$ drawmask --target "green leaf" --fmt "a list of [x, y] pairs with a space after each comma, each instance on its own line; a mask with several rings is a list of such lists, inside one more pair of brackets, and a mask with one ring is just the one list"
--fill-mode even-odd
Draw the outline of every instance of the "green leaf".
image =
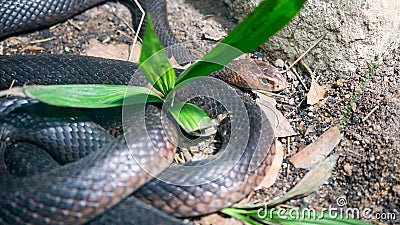
[[249, 217], [246, 216], [241, 213], [237, 212], [235, 208], [225, 208], [220, 211], [225, 214], [238, 219], [246, 222], [253, 225], [262, 225], [262, 224], [254, 220]]
[[201, 108], [196, 105], [189, 103], [180, 102], [176, 104], [169, 108], [170, 113], [182, 128], [187, 132], [193, 134], [199, 135], [196, 131], [206, 132], [205, 136], [213, 132], [213, 125], [215, 124]]
[[252, 224], [256, 224], [259, 225], [262, 220], [265, 224], [274, 223], [272, 224], [295, 225], [315, 225], [319, 224], [324, 225], [371, 225], [370, 223], [355, 219], [352, 219], [353, 214], [349, 214], [350, 218], [347, 218], [343, 215], [337, 214], [334, 210], [330, 213], [326, 212], [322, 212], [303, 209], [296, 210], [294, 209], [288, 209], [268, 208], [266, 211], [265, 208], [251, 209], [251, 210], [232, 208], [224, 208], [221, 212]]
[[29, 96], [51, 105], [82, 108], [106, 108], [120, 106], [124, 103], [124, 98], [128, 98], [125, 101], [129, 104], [133, 104], [149, 102], [162, 102], [163, 100], [155, 93], [149, 89], [144, 87], [117, 85], [95, 84], [75, 84], [73, 85], [43, 85], [27, 86], [25, 91]]
[[165, 95], [175, 86], [175, 81], [176, 79], [175, 72], [169, 62], [167, 54], [164, 48], [155, 33], [150, 13], [148, 14], [146, 28], [145, 33], [143, 39], [142, 49], [139, 61], [140, 69], [142, 69], [151, 84], [156, 89]]
[[260, 3], [260, 5], [229, 33], [226, 38], [199, 61], [194, 64], [181, 74], [176, 83], [180, 83], [191, 78], [207, 75], [222, 68], [234, 59], [245, 52], [249, 52], [255, 49], [287, 24], [300, 10], [306, 0], [267, 0]]

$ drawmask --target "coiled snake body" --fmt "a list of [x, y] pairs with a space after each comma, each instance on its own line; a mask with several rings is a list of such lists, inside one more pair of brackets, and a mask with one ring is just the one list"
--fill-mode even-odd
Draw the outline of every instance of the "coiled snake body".
[[[186, 164], [189, 169], [171, 164], [177, 144], [178, 130], [168, 115], [163, 113], [158, 105], [149, 105], [145, 107], [130, 107], [128, 111], [122, 110], [123, 134], [115, 138], [97, 124], [89, 114], [96, 114], [97, 120], [105, 120], [111, 115], [100, 110], [89, 112], [53, 107], [25, 98], [1, 98], [0, 113], [1, 156], [0, 169], [0, 224], [82, 224], [86, 223], [151, 224], [175, 224], [183, 222], [156, 210], [161, 210], [172, 216], [187, 217], [202, 215], [217, 211], [236, 202], [248, 194], [263, 178], [274, 154], [272, 128], [260, 109], [250, 97], [233, 87], [227, 86], [228, 93], [218, 88], [224, 82], [214, 79], [208, 79], [196, 86], [189, 85], [181, 90], [182, 101], [189, 100], [188, 91], [197, 90], [192, 101], [201, 106], [213, 119], [226, 109], [229, 113], [229, 118], [222, 122], [219, 131], [223, 134], [221, 152], [210, 159]], [[145, 77], [131, 75], [138, 67], [128, 62], [91, 57], [46, 55], [42, 56], [0, 56], [0, 90], [7, 88], [14, 79], [16, 86], [27, 84], [105, 83], [147, 85]], [[0, 39], [12, 34], [63, 20], [78, 12], [101, 2], [101, 0], [85, 1], [72, 0], [38, 1], [28, 1], [22, 6], [18, 1], [0, 0]], [[26, 177], [16, 177], [8, 173], [13, 170], [18, 170], [18, 165], [14, 167], [15, 156], [26, 150], [32, 153], [21, 153], [24, 160], [38, 148], [43, 148], [63, 166], [52, 165], [43, 157], [44, 164], [39, 163], [40, 174]], [[165, 46], [176, 42], [166, 25], [164, 1], [144, 1], [145, 8], [153, 14], [156, 28]], [[121, 117], [121, 108], [110, 114]], [[203, 97], [205, 92], [214, 97]], [[243, 119], [239, 112], [247, 114]]]

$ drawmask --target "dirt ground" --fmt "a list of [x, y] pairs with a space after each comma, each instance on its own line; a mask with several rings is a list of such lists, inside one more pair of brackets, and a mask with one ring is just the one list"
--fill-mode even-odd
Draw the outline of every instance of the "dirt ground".
[[[328, 100], [320, 107], [310, 106], [305, 103], [306, 91], [312, 80], [304, 68], [297, 66], [298, 70], [307, 87], [303, 86], [295, 77], [288, 77], [289, 88], [280, 93], [285, 99], [278, 99], [278, 109], [288, 118], [298, 135], [280, 140], [285, 145], [285, 157], [277, 183], [270, 188], [255, 192], [248, 199], [253, 200], [270, 199], [281, 195], [301, 180], [307, 171], [295, 169], [286, 159], [313, 141], [331, 126], [340, 125], [343, 138], [335, 152], [340, 152], [340, 156], [331, 178], [315, 192], [304, 198], [284, 203], [289, 207], [312, 208], [319, 210], [337, 205], [338, 198], [347, 200], [344, 208], [371, 209], [371, 218], [361, 218], [379, 224], [400, 224], [400, 82], [400, 46], [380, 57], [382, 62], [377, 69], [369, 72], [360, 71], [352, 74], [319, 74], [317, 69], [318, 83], [328, 90]], [[12, 37], [0, 43], [0, 54], [86, 54], [90, 39], [95, 39], [104, 44], [123, 44], [132, 45], [134, 35], [128, 27], [130, 16], [129, 11], [118, 3], [108, 3], [94, 8], [65, 22], [47, 29], [16, 37]], [[169, 6], [170, 21], [176, 35], [183, 40], [195, 40], [199, 39], [218, 40], [232, 28], [235, 21], [230, 18], [225, 5], [220, 1], [171, 0]], [[210, 224], [211, 219], [197, 221], [198, 224]], [[257, 52], [254, 54], [268, 57], [268, 53]], [[296, 59], [281, 59], [291, 62]], [[223, 219], [213, 224], [223, 223]], [[348, 114], [348, 119], [343, 117]], [[271, 59], [273, 63], [277, 59]]]

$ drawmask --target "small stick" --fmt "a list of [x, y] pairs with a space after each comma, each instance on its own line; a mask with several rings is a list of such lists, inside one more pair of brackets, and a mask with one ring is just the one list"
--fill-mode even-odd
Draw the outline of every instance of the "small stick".
[[133, 42], [133, 38], [131, 37], [132, 36], [127, 33], [121, 30], [117, 29], [116, 31], [126, 37], [132, 40]]
[[297, 71], [292, 68], [291, 69], [291, 70], [295, 75], [300, 82], [307, 91], [308, 91], [308, 88], [303, 80], [297, 72]]
[[129, 55], [129, 59], [127, 60], [131, 61], [131, 58], [133, 54], [134, 48], [136, 47], [137, 41], [139, 37], [138, 35], [140, 31], [146, 14], [142, 7], [141, 8], [141, 4], [136, 0], [133, 0], [134, 2], [138, 7], [142, 14], [141, 19], [138, 26], [137, 31], [138, 32], [135, 32], [134, 40], [133, 42], [133, 46], [131, 50], [131, 53]]
[[289, 104], [289, 102], [285, 100], [277, 99], [276, 100], [277, 102], [282, 103]]
[[74, 27], [79, 31], [82, 31], [82, 28], [71, 20], [68, 20], [68, 23]]
[[290, 165], [291, 164], [287, 163], [287, 167], [286, 171], [287, 169], [286, 174], [287, 174], [286, 178], [290, 177], [289, 176], [290, 168], [289, 169]]
[[287, 70], [291, 68], [298, 62], [313, 48], [326, 36], [324, 35], [321, 37], [309, 48], [297, 59], [287, 68]]
[[263, 94], [269, 96], [273, 96], [281, 98], [283, 98], [284, 100], [285, 96], [281, 95], [266, 91], [262, 90], [255, 90], [257, 91], [253, 91], [260, 94]]
[[31, 44], [36, 44], [50, 41], [55, 39], [54, 35], [53, 37], [45, 38], [47, 39], [34, 40], [29, 43]]
[[308, 66], [301, 58], [300, 62], [302, 66], [303, 65], [310, 74], [312, 79], [315, 80], [315, 74]]
[[[10, 85], [9, 89], [10, 91], [13, 87], [15, 83], [15, 79], [13, 79]], [[6, 97], [9, 97], [9, 94], [7, 94]]]
[[355, 155], [356, 155], [361, 158], [364, 157], [362, 155], [358, 153], [351, 150], [346, 150], [346, 152], [353, 153]]
[[55, 25], [50, 27], [49, 30], [53, 30], [62, 25], [60, 24], [62, 23], [59, 23]]
[[[114, 17], [115, 16], [124, 23], [133, 34], [136, 34], [136, 32], [130, 24], [123, 18], [118, 15], [119, 14], [113, 13]], [[120, 33], [129, 38], [133, 41], [135, 42], [135, 40], [131, 35], [126, 33], [126, 32], [120, 30], [116, 30]], [[142, 41], [142, 40], [139, 36], [138, 39], [141, 43]]]
[[376, 111], [379, 107], [380, 106], [375, 106], [366, 116], [366, 117], [362, 119], [362, 122], [364, 122]]
[[[287, 152], [289, 156], [291, 152], [290, 143], [290, 137], [287, 137]], [[288, 163], [287, 165], [287, 170], [286, 173], [288, 178], [289, 176], [289, 169], [290, 171], [289, 167], [290, 167]]]
[[[301, 105], [305, 99], [303, 99], [296, 107], [297, 110]], [[294, 113], [296, 111], [292, 111], [290, 112], [285, 116], [288, 117]]]
[[174, 158], [175, 160], [176, 161], [180, 163], [185, 163], [185, 160], [183, 159], [181, 154], [175, 154]]
[[[116, 31], [133, 41], [133, 45], [130, 50], [128, 56], [128, 61], [133, 61], [132, 57], [134, 49], [136, 46], [136, 45], [138, 38], [141, 43], [142, 41], [142, 40], [138, 35], [138, 34], [140, 30], [141, 24], [144, 17], [143, 15], [142, 17], [138, 29], [137, 33], [133, 28], [126, 20], [115, 13], [113, 13], [113, 15], [123, 22], [133, 34], [135, 34], [134, 38], [132, 38], [130, 34], [127, 34], [127, 33], [120, 30], [118, 30]], [[134, 1], [141, 11], [143, 13], [142, 9], [139, 3], [136, 0]]]

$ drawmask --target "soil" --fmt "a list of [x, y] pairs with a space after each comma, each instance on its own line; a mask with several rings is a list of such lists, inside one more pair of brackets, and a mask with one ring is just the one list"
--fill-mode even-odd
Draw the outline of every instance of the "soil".
[[[307, 90], [311, 81], [310, 76], [302, 66], [296, 67], [306, 87], [295, 77], [288, 77], [289, 87], [280, 93], [285, 99], [278, 99], [278, 108], [290, 121], [298, 135], [280, 140], [285, 145], [285, 156], [280, 175], [274, 186], [252, 193], [248, 199], [252, 201], [274, 198], [281, 195], [299, 182], [307, 171], [294, 168], [286, 159], [296, 153], [303, 147], [311, 143], [331, 126], [339, 125], [343, 137], [341, 142], [334, 151], [339, 152], [340, 156], [331, 178], [315, 192], [306, 197], [284, 203], [287, 207], [312, 208], [317, 210], [337, 206], [339, 199], [346, 199], [344, 208], [371, 209], [370, 218], [360, 217], [376, 224], [400, 224], [400, 218], [400, 71], [400, 45], [380, 57], [376, 69], [341, 75], [335, 74], [321, 75], [315, 70], [319, 82], [329, 93], [327, 101], [320, 106], [310, 106], [305, 103]], [[112, 44], [119, 43], [132, 45], [134, 33], [128, 27], [131, 17], [129, 11], [120, 4], [110, 2], [91, 9], [65, 22], [43, 30], [10, 38], [0, 43], [0, 54], [85, 54], [90, 39], [94, 38], [104, 44]], [[235, 22], [229, 15], [227, 7], [220, 1], [171, 0], [169, 6], [169, 20], [177, 37], [182, 40], [198, 40], [204, 39], [216, 41], [225, 35], [233, 27]], [[213, 224], [232, 223], [220, 219], [215, 221], [214, 215], [205, 219], [199, 219], [194, 222], [200, 224]], [[256, 51], [253, 55], [263, 58], [268, 58], [268, 52]], [[292, 63], [296, 59], [281, 59]]]

